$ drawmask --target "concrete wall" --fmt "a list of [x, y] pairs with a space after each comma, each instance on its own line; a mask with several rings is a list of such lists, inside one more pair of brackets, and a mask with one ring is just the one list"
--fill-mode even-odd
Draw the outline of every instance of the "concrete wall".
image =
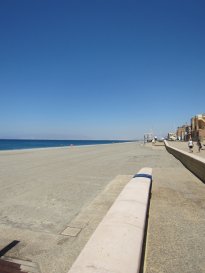
[[143, 168], [131, 181], [127, 184], [118, 197], [102, 221], [97, 228], [71, 268], [69, 273], [106, 273], [110, 272], [115, 273], [138, 273], [140, 269], [144, 234], [149, 197], [151, 182], [151, 177], [152, 169], [148, 168]]
[[205, 159], [198, 156], [181, 150], [170, 146], [170, 144], [166, 141], [165, 140], [165, 144], [167, 151], [177, 158], [177, 159], [181, 161], [184, 166], [185, 166], [193, 173], [205, 183]]

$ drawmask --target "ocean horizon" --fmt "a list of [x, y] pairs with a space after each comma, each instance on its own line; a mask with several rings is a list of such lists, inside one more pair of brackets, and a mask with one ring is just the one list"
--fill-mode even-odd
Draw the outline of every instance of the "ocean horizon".
[[43, 139], [43, 140], [38, 139], [32, 140], [34, 139], [0, 139], [0, 150], [12, 150], [29, 149], [58, 147], [74, 146], [91, 145], [107, 144], [118, 143], [129, 142], [132, 140], [47, 140]]

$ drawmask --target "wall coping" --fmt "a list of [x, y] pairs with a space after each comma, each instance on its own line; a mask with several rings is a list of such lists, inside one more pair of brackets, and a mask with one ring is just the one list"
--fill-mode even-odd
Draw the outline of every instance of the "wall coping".
[[98, 226], [74, 263], [68, 273], [105, 273], [109, 272], [116, 273], [123, 273], [127, 272], [132, 273], [139, 273], [141, 265], [141, 260], [144, 238], [144, 234], [146, 225], [147, 213], [152, 177], [152, 168], [142, 168], [140, 172], [131, 179], [121, 192], [103, 219]]

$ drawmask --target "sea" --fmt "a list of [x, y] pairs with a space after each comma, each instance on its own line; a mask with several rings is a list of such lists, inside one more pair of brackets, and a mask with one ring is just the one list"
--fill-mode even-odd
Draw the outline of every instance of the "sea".
[[9, 150], [30, 149], [40, 148], [59, 147], [74, 146], [89, 145], [110, 144], [114, 143], [118, 143], [129, 142], [125, 140], [43, 140], [13, 139], [0, 139], [0, 150]]

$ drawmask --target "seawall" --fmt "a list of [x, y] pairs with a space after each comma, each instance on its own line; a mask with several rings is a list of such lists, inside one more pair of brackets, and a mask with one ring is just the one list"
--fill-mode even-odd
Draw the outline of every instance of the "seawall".
[[182, 162], [182, 164], [186, 167], [199, 178], [204, 182], [205, 182], [205, 159], [196, 155], [181, 150], [171, 146], [167, 141], [165, 141], [165, 145], [168, 152], [172, 154], [172, 155]]

